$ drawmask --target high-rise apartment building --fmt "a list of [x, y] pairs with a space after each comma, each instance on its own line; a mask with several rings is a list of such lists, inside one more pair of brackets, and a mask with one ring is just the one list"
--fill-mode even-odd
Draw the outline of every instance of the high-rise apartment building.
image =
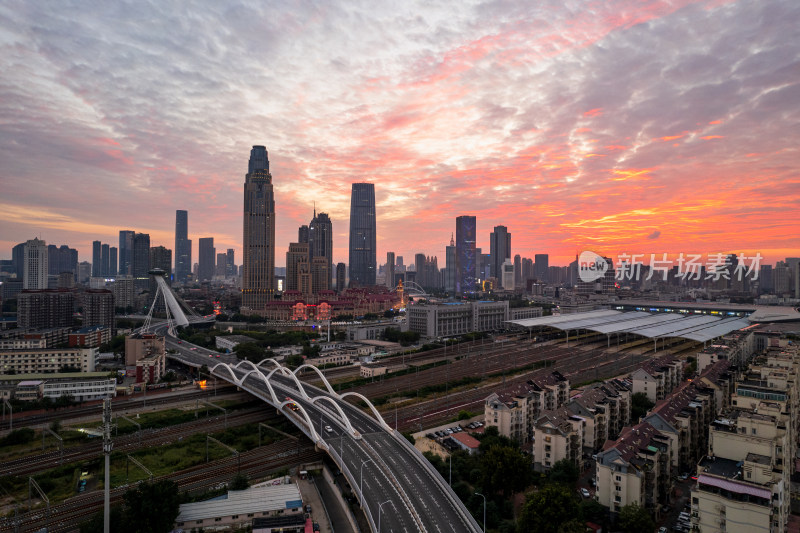
[[199, 238], [199, 258], [198, 281], [207, 281], [213, 279], [215, 274], [216, 250], [214, 246], [214, 237]]
[[68, 289], [42, 289], [40, 290], [24, 290], [17, 295], [18, 309], [18, 326], [23, 329], [40, 329], [62, 327], [71, 327], [73, 322], [74, 304], [74, 294]]
[[456, 281], [455, 292], [460, 293], [471, 292], [475, 290], [477, 279], [476, 236], [476, 216], [463, 215], [456, 218]]
[[12, 248], [12, 265], [15, 274], [17, 278], [21, 280], [24, 276], [24, 250], [26, 243], [20, 243]]
[[141, 233], [134, 233], [131, 263], [132, 274], [135, 280], [135, 285], [137, 289], [143, 290], [147, 290], [149, 286], [150, 256], [150, 238], [149, 234]]
[[503, 274], [503, 265], [507, 259], [511, 259], [511, 235], [506, 226], [499, 225], [494, 227], [493, 231], [490, 235], [490, 275], [498, 279], [501, 287], [508, 289], [513, 289], [513, 287], [506, 287], [504, 281], [505, 277]]
[[387, 259], [385, 271], [385, 286], [391, 290], [395, 288], [395, 256], [394, 252], [387, 252]]
[[268, 153], [264, 146], [252, 146], [248, 169], [244, 185], [243, 250], [242, 307], [257, 311], [263, 309], [268, 301], [272, 299], [275, 288], [275, 210], [272, 177], [269, 171]]
[[375, 285], [377, 269], [376, 258], [376, 209], [374, 184], [368, 183], [353, 183], [351, 194], [349, 252], [349, 264], [350, 284], [357, 286], [371, 286]]
[[112, 329], [115, 327], [115, 303], [112, 291], [105, 289], [88, 289], [81, 295], [83, 311], [83, 326], [103, 326]]
[[[118, 251], [117, 247], [109, 247], [109, 276], [113, 277], [117, 276], [118, 270]], [[77, 252], [75, 261], [77, 265]]]
[[534, 259], [534, 275], [537, 280], [541, 282], [548, 282], [549, 260], [549, 254], [535, 254]]
[[515, 285], [519, 286], [522, 285], [522, 262], [521, 257], [518, 253], [514, 256], [515, 278]]
[[35, 238], [25, 243], [24, 252], [24, 262], [23, 289], [48, 289], [48, 274], [49, 270], [48, 251], [45, 241]]
[[100, 240], [95, 240], [92, 244], [92, 277], [99, 277], [103, 276], [102, 271], [102, 244]]
[[181, 283], [185, 283], [191, 280], [191, 240], [188, 239], [188, 212], [185, 210], [176, 210], [175, 239], [175, 260], [174, 281]]
[[336, 266], [336, 291], [339, 293], [343, 292], [346, 287], [346, 265], [340, 261]]
[[76, 273], [78, 260], [78, 251], [66, 245], [62, 245], [58, 247], [54, 245], [48, 245], [48, 269], [49, 275], [58, 275], [67, 272]]
[[134, 231], [126, 230], [119, 231], [119, 263], [118, 274], [123, 276], [126, 275], [133, 275], [133, 252], [135, 233]]
[[[325, 258], [327, 273], [330, 278], [333, 266], [332, 257], [332, 249], [333, 245], [332, 232], [332, 224], [331, 220], [327, 214], [322, 212], [317, 214], [315, 210], [314, 216], [308, 228], [309, 260], [312, 264], [315, 257], [321, 257]], [[326, 290], [330, 288], [330, 279], [329, 278], [322, 290]]]
[[329, 290], [330, 286], [331, 275], [328, 269], [327, 258], [318, 256], [311, 261], [311, 286], [312, 294], [317, 294], [321, 291], [325, 290]]
[[110, 248], [108, 244], [101, 244], [101, 277], [109, 277], [110, 273]]

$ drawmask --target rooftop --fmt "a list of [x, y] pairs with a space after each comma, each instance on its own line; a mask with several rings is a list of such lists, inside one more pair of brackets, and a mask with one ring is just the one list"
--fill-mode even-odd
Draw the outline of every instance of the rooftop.
[[251, 513], [300, 508], [302, 504], [302, 498], [296, 485], [290, 483], [288, 484], [251, 487], [242, 491], [228, 491], [227, 498], [184, 504], [180, 505], [180, 512], [175, 522], [187, 522], [204, 519], [235, 515], [245, 515]]

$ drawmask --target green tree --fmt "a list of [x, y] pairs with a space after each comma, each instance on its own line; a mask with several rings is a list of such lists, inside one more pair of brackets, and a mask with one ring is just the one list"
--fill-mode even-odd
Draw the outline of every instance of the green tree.
[[550, 481], [567, 485], [571, 487], [575, 485], [580, 475], [580, 473], [575, 463], [568, 459], [563, 459], [555, 462], [549, 473], [549, 477]]
[[576, 497], [570, 488], [560, 485], [547, 485], [537, 492], [529, 494], [521, 510], [517, 525], [517, 533], [527, 533], [533, 531], [540, 533], [557, 533], [562, 525], [578, 516], [579, 510]]
[[287, 357], [285, 362], [286, 366], [290, 368], [290, 369], [294, 369], [298, 367], [304, 363], [304, 359], [302, 355], [297, 354], [291, 355]]
[[608, 517], [608, 509], [594, 499], [586, 499], [581, 501], [579, 505], [582, 517], [584, 521], [590, 521], [601, 524], [607, 521]]
[[241, 473], [237, 473], [233, 478], [228, 487], [231, 491], [238, 491], [247, 489], [250, 485], [247, 475]]
[[653, 531], [655, 528], [655, 523], [647, 510], [635, 503], [623, 506], [620, 510], [618, 517], [618, 527], [625, 533], [637, 533], [645, 531]]
[[632, 395], [631, 400], [631, 418], [633, 422], [637, 422], [641, 417], [645, 416], [650, 409], [654, 406], [654, 402], [650, 401], [646, 394], [642, 392], [639, 392]]
[[180, 495], [177, 483], [169, 480], [164, 480], [153, 483], [144, 482], [135, 489], [127, 491], [123, 496], [125, 507], [123, 518], [123, 529], [129, 533], [143, 533], [166, 532], [171, 530], [174, 522], [179, 513], [179, 503]]
[[237, 358], [241, 360], [247, 360], [256, 364], [265, 358], [265, 349], [258, 344], [253, 342], [251, 342], [238, 344], [235, 348]]
[[531, 466], [529, 460], [514, 447], [494, 445], [483, 454], [480, 466], [481, 474], [480, 483], [486, 493], [491, 494], [501, 493], [507, 498], [513, 494], [522, 491], [530, 484], [531, 477]]

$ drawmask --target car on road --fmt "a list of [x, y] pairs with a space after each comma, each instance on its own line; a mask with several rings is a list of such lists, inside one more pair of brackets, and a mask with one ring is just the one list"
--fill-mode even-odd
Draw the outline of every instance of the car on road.
[[195, 351], [198, 349], [196, 347], [192, 347], [191, 349], [190, 347], [190, 350]]
[[658, 533], [667, 533], [668, 531], [668, 529], [664, 526], [663, 526], [659, 528]]
[[325, 431], [330, 434], [331, 433], [333, 432], [332, 428], [330, 426], [326, 425], [327, 426], [324, 426]]
[[590, 498], [591, 495], [589, 491], [585, 488], [581, 488], [580, 491], [581, 495], [585, 498]]

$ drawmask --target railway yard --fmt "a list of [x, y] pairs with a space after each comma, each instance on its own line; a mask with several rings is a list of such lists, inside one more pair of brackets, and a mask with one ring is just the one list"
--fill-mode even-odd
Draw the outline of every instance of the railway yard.
[[[324, 372], [335, 389], [359, 392], [377, 404], [387, 422], [401, 431], [419, 431], [454, 419], [463, 410], [475, 415], [483, 411], [483, 401], [493, 392], [556, 370], [568, 378], [572, 386], [625, 375], [654, 355], [648, 341], [636, 340], [610, 346], [606, 338], [589, 334], [568, 339], [558, 338], [541, 339], [526, 333], [467, 342], [443, 348], [391, 357], [389, 364], [403, 368], [368, 381], [359, 377], [359, 366], [331, 368]], [[214, 435], [235, 427], [258, 433], [259, 445], [253, 444], [235, 456], [222, 456], [178, 470], [159, 473], [152, 478], [176, 480], [181, 491], [203, 491], [220, 487], [240, 472], [255, 480], [301, 465], [320, 462], [322, 455], [299, 431], [287, 430], [294, 435], [277, 432], [261, 446], [261, 428], [286, 426], [286, 419], [271, 408], [252, 403], [252, 397], [220, 382], [217, 390], [185, 391], [178, 393], [116, 398], [112, 403], [118, 427], [126, 429], [113, 438], [116, 458], [155, 449], [164, 450], [200, 434]], [[14, 415], [13, 428], [30, 427], [41, 431], [28, 448], [0, 453], [0, 524], [0, 531], [37, 531], [46, 526], [49, 532], [76, 531], [78, 525], [103, 508], [102, 465], [95, 484], [60, 501], [30, 500], [26, 498], [28, 476], [40, 481], [55, 471], [71, 464], [75, 473], [91, 467], [97, 470], [102, 454], [102, 439], [86, 439], [61, 447], [48, 434], [46, 447], [40, 433], [56, 420], [66, 431], [81, 425], [97, 427], [102, 409], [101, 405], [84, 405], [58, 412], [20, 413]], [[137, 429], [126, 418], [169, 409], [193, 411], [196, 418], [164, 427]], [[112, 475], [111, 502], [119, 502], [128, 485], [147, 476], [139, 471], [128, 484], [125, 479]], [[693, 342], [678, 342], [654, 354], [681, 357], [697, 349]], [[228, 402], [238, 405], [222, 414], [204, 402]], [[24, 479], [25, 494], [12, 494], [5, 486], [19, 486]], [[308, 372], [300, 378], [316, 384], [318, 376]], [[8, 434], [10, 420], [2, 420], [0, 434]]]

